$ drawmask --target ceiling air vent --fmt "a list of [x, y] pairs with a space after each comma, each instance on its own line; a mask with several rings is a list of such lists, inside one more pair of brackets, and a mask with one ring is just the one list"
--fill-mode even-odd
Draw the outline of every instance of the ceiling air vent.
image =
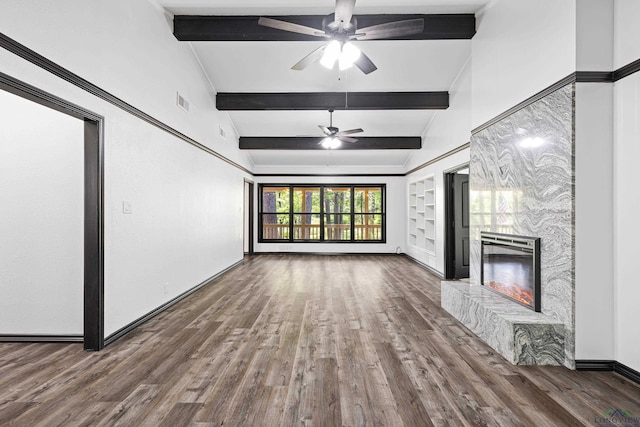
[[187, 112], [189, 111], [189, 102], [179, 93], [177, 93], [177, 97], [176, 100], [177, 106]]

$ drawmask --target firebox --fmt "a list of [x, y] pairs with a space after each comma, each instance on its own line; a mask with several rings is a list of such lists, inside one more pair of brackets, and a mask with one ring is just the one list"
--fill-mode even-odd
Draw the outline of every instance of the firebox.
[[537, 312], [541, 312], [540, 293], [540, 238], [485, 232], [481, 232], [481, 284], [495, 292]]

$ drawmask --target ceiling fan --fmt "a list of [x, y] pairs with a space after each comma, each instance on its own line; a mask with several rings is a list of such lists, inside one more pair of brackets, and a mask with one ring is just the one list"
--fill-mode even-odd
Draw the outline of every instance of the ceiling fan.
[[377, 69], [374, 62], [350, 42], [354, 40], [369, 40], [405, 36], [422, 32], [424, 28], [424, 20], [420, 18], [391, 22], [357, 29], [357, 20], [353, 15], [356, 0], [336, 0], [334, 14], [329, 15], [323, 19], [322, 29], [318, 29], [285, 21], [264, 17], [260, 17], [258, 21], [259, 25], [281, 30], [329, 39], [329, 43], [313, 51], [290, 68], [297, 70], [301, 70], [318, 61], [326, 67], [332, 69], [337, 61], [339, 68], [343, 70], [355, 65], [365, 74], [369, 74]]
[[347, 136], [353, 134], [363, 132], [363, 129], [360, 128], [341, 131], [337, 127], [333, 127], [332, 120], [332, 115], [335, 109], [329, 109], [330, 117], [330, 124], [328, 127], [323, 125], [318, 125], [326, 136], [318, 143], [325, 148], [331, 149], [338, 148], [342, 142], [356, 143], [359, 139]]

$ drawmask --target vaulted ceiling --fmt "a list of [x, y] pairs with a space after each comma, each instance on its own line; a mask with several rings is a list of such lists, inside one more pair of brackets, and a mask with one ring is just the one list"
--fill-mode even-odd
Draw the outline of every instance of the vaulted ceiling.
[[[470, 39], [475, 31], [474, 14], [489, 0], [356, 0], [354, 13], [359, 27], [414, 17], [424, 18], [424, 32], [398, 40], [366, 40], [353, 42], [377, 65], [377, 70], [366, 75], [355, 67], [345, 71], [329, 70], [316, 62], [300, 72], [290, 68], [301, 59], [327, 42], [321, 39], [259, 26], [257, 17], [268, 16], [321, 29], [322, 17], [334, 12], [335, 0], [273, 0], [267, 3], [262, 0], [157, 0], [174, 18], [174, 36], [183, 43], [190, 43], [217, 95], [217, 109], [226, 110], [240, 137], [240, 147], [247, 150], [255, 167], [314, 166], [326, 163], [329, 154], [335, 166], [402, 166], [419, 147], [424, 133], [436, 113], [448, 108], [448, 91], [470, 56]], [[318, 145], [323, 135], [318, 125], [329, 125], [329, 107], [335, 108], [332, 125], [342, 129], [361, 128], [365, 131], [356, 135], [359, 141], [328, 153]]]

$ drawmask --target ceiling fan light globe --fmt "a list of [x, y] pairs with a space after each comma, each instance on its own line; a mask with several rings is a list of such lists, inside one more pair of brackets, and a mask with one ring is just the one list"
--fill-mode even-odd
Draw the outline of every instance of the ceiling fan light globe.
[[331, 141], [329, 149], [335, 149], [341, 146], [341, 142], [339, 139], [335, 138], [334, 137]]
[[321, 142], [322, 147], [327, 149], [331, 148], [332, 140], [333, 139], [329, 137], [325, 137]]
[[354, 64], [354, 62], [353, 61], [349, 61], [348, 58], [345, 58], [344, 55], [341, 55], [338, 61], [340, 71], [341, 70], [345, 70], [351, 68]]
[[355, 62], [360, 58], [361, 52], [357, 47], [350, 42], [346, 42], [342, 48], [339, 59], [339, 66], [341, 70], [347, 69], [353, 66]]
[[322, 57], [320, 63], [325, 67], [329, 69], [333, 68], [336, 61], [340, 57], [341, 49], [340, 41], [334, 40], [328, 44]]

